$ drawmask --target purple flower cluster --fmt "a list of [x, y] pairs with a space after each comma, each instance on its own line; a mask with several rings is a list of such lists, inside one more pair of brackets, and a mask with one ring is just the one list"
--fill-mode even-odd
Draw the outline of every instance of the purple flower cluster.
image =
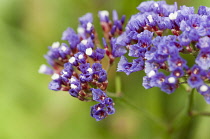
[[[49, 46], [49, 50], [45, 56], [44, 56], [48, 63], [52, 68], [45, 65], [42, 65], [39, 70], [40, 73], [48, 74], [51, 75], [52, 80], [49, 84], [49, 89], [56, 91], [68, 91], [70, 95], [82, 101], [96, 101], [100, 103], [91, 107], [91, 116], [98, 121], [102, 119], [115, 112], [113, 100], [106, 95], [106, 91], [108, 83], [107, 76], [107, 72], [102, 66], [102, 58], [103, 60], [106, 54], [109, 60], [108, 64], [111, 65], [114, 61], [115, 57], [117, 56], [119, 47], [115, 45], [115, 42], [118, 41], [115, 36], [122, 34], [122, 25], [124, 24], [125, 16], [118, 20], [118, 15], [116, 11], [113, 11], [113, 21], [109, 19], [109, 15], [108, 11], [99, 11], [98, 15], [99, 15], [101, 25], [103, 30], [104, 36], [101, 40], [98, 39], [98, 36], [93, 24], [92, 14], [88, 13], [78, 19], [80, 23], [76, 33], [72, 28], [67, 28], [63, 33], [62, 37], [63, 43], [56, 42]], [[100, 43], [99, 41], [103, 42], [104, 47], [100, 49]]]
[[115, 113], [115, 110], [113, 106], [114, 104], [112, 99], [108, 97], [107, 97], [106, 93], [105, 93], [99, 89], [92, 89], [93, 99], [94, 100], [98, 102], [101, 102], [91, 107], [91, 116], [95, 118], [98, 121], [103, 119], [107, 117], [107, 116]]
[[[125, 15], [119, 19], [116, 11], [113, 11], [111, 21], [108, 11], [99, 11], [98, 14], [103, 33], [103, 38], [99, 39], [97, 32], [94, 27], [92, 14], [88, 13], [79, 18], [79, 25], [77, 29], [77, 33], [71, 28], [67, 28], [63, 33], [62, 37], [63, 43], [55, 42], [50, 46], [45, 58], [50, 66], [42, 65], [39, 70], [40, 73], [51, 75], [52, 80], [49, 84], [49, 89], [56, 91], [68, 91], [70, 95], [82, 101], [95, 101], [99, 103], [91, 107], [91, 116], [99, 121], [110, 115], [115, 113], [114, 104], [113, 100], [107, 96], [107, 88], [108, 84], [107, 73], [102, 62], [107, 62], [107, 67], [113, 64], [116, 57], [121, 57], [117, 69], [118, 72], [124, 72], [128, 75], [134, 72], [143, 70], [147, 74], [143, 78], [143, 86], [147, 89], [154, 87], [158, 87], [163, 91], [169, 94], [173, 93], [180, 85], [185, 84], [191, 88], [195, 88], [205, 98], [206, 102], [210, 104], [210, 31], [210, 8], [201, 5], [196, 13], [193, 7], [180, 6], [179, 10], [177, 4], [169, 5], [164, 1], [147, 1], [140, 4], [137, 8], [140, 12], [132, 16], [125, 27], [125, 31], [123, 31], [123, 25], [125, 21]], [[104, 57], [108, 57], [108, 62]], [[100, 47], [102, 43], [103, 47]], [[125, 56], [127, 54], [129, 58]]]
[[[210, 8], [201, 5], [196, 13], [193, 7], [180, 6], [180, 9], [177, 8], [177, 4], [169, 5], [164, 1], [148, 1], [146, 2], [142, 2], [137, 8], [140, 12], [132, 16], [128, 23], [127, 23], [125, 32], [117, 38], [115, 44], [119, 48], [116, 56], [121, 56], [117, 71], [124, 72], [128, 75], [133, 72], [144, 70], [146, 75], [143, 79], [143, 86], [147, 89], [153, 87], [158, 87], [163, 91], [169, 94], [175, 91], [183, 83], [187, 84], [192, 88], [196, 88], [199, 93], [204, 96], [207, 103], [210, 103], [210, 88], [209, 84], [210, 78], [210, 26]], [[185, 58], [188, 55], [193, 55], [190, 61], [194, 61], [194, 65], [190, 65]], [[128, 56], [135, 58], [130, 63], [127, 58], [123, 56], [128, 50]]]

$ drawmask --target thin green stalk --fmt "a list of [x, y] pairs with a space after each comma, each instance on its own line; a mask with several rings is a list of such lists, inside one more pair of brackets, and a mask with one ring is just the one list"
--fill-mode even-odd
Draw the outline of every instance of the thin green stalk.
[[121, 79], [119, 75], [118, 76], [118, 72], [117, 75], [115, 79], [116, 95], [119, 96], [121, 95], [121, 87], [122, 87], [121, 83]]
[[137, 112], [141, 114], [145, 116], [143, 117], [145, 117], [152, 121], [161, 127], [165, 129], [169, 129], [168, 128], [165, 122], [164, 122], [153, 115], [147, 111], [141, 108], [142, 107], [137, 107], [136, 105], [132, 104], [130, 100], [127, 99], [127, 97], [121, 97], [118, 99], [121, 103], [122, 102], [126, 104], [126, 106], [128, 106], [133, 109], [137, 111], [139, 111]]
[[194, 90], [196, 89], [192, 89], [191, 93], [189, 95], [189, 100], [188, 113], [190, 117], [197, 116], [210, 116], [210, 113], [208, 112], [199, 112], [195, 110], [193, 110], [194, 101], [193, 96], [194, 98]]
[[108, 96], [116, 98], [116, 99], [125, 104], [131, 108], [138, 111], [140, 114], [144, 115], [144, 116], [152, 121], [161, 127], [165, 129], [168, 129], [166, 124], [161, 120], [156, 117], [140, 107], [138, 107], [133, 104], [132, 104], [130, 100], [128, 100], [128, 97], [122, 96], [121, 87], [122, 87], [121, 84], [121, 80], [119, 75], [117, 75], [115, 79], [115, 81], [116, 93], [112, 93], [108, 92], [107, 93]]
[[188, 113], [189, 116], [193, 116], [193, 112], [194, 98], [194, 90], [196, 89], [192, 89], [189, 95], [189, 100]]

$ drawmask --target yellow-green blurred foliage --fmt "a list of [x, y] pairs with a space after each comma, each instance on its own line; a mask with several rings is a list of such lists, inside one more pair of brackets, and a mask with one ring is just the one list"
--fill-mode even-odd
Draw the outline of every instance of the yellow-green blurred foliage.
[[[137, 13], [136, 8], [141, 1], [139, 0], [46, 0], [0, 0], [0, 64], [1, 62], [0, 72], [0, 139], [91, 139], [142, 139], [160, 139], [169, 137], [169, 133], [145, 117], [141, 112], [137, 112], [125, 104], [122, 104], [116, 100], [116, 113], [97, 123], [90, 115], [90, 106], [94, 105], [94, 102], [82, 102], [72, 97], [67, 92], [55, 92], [48, 89], [48, 82], [51, 80], [49, 76], [38, 74], [39, 65], [46, 62], [43, 56], [47, 51], [47, 47], [56, 41], [60, 41], [62, 33], [68, 26], [76, 29], [78, 22], [78, 18], [88, 12], [93, 13], [95, 26], [100, 31], [99, 21], [97, 17], [98, 10], [107, 10], [111, 12], [115, 8], [121, 17], [124, 13], [128, 18], [133, 14]], [[122, 89], [124, 94], [138, 107], [146, 110], [156, 117], [164, 120], [169, 124], [175, 114], [181, 109], [187, 107], [187, 103], [188, 93], [182, 88], [178, 89], [175, 93], [168, 95], [155, 88], [146, 91], [142, 86], [142, 80], [143, 72], [137, 72], [128, 76], [123, 73], [118, 73], [122, 78]], [[188, 118], [185, 113], [176, 122], [177, 131], [174, 137], [195, 139], [200, 138], [204, 139], [210, 138], [210, 134], [208, 133], [210, 122], [210, 118], [200, 117]], [[206, 0], [201, 0], [197, 1], [191, 0], [179, 0], [177, 5], [195, 6], [196, 10], [201, 5], [210, 6], [210, 3]], [[198, 93], [195, 94], [195, 109], [202, 111], [210, 111], [210, 107]], [[113, 67], [109, 76], [110, 90], [115, 91], [115, 85], [114, 78], [116, 67]], [[178, 129], [179, 125], [184, 125], [184, 129]], [[172, 0], [167, 3], [174, 4]]]

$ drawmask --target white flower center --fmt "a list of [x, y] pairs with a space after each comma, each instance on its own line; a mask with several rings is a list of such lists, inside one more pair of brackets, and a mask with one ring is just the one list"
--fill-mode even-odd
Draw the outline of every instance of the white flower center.
[[105, 16], [109, 16], [109, 12], [105, 10], [101, 11], [100, 12], [100, 16], [104, 18]]
[[153, 70], [149, 72], [148, 75], [149, 78], [155, 75], [156, 74], [154, 70]]
[[156, 3], [154, 3], [154, 7], [157, 7], [160, 6]]
[[148, 15], [147, 18], [148, 19], [150, 23], [154, 21], [153, 20], [152, 15]]
[[60, 44], [59, 42], [55, 42], [52, 44], [52, 48], [57, 48], [61, 45]]
[[47, 69], [47, 66], [44, 64], [42, 64], [39, 69], [38, 72], [43, 74], [43, 72], [44, 74]]
[[84, 58], [83, 54], [81, 54], [77, 57], [80, 59], [83, 59]]
[[62, 45], [61, 48], [61, 50], [65, 52], [67, 50], [66, 46]]
[[59, 78], [60, 77], [59, 74], [54, 73], [51, 77], [54, 81], [55, 80]]
[[88, 22], [87, 25], [87, 30], [90, 31], [93, 25], [91, 24], [93, 23]]
[[69, 61], [72, 65], [75, 61], [76, 60], [75, 57], [71, 57], [69, 60]]
[[66, 75], [69, 73], [65, 71], [64, 72], [63, 70], [63, 74]]
[[74, 89], [78, 88], [77, 87], [75, 84], [71, 84], [71, 88]]
[[80, 27], [78, 27], [77, 30], [78, 34], [83, 34], [85, 32], [84, 28]]
[[83, 40], [80, 42], [84, 45], [86, 45], [88, 41], [87, 40]]
[[176, 12], [172, 13], [170, 13], [169, 16], [170, 21], [171, 20], [175, 20], [177, 17], [178, 13]]
[[94, 71], [90, 68], [88, 68], [87, 70], [91, 75], [93, 72]]
[[206, 85], [202, 85], [199, 89], [201, 90], [199, 91], [205, 92], [209, 89], [208, 88]]
[[169, 83], [175, 83], [176, 81], [177, 80], [173, 77], [169, 77], [168, 80]]
[[75, 82], [77, 80], [75, 78], [71, 78], [70, 81], [71, 82]]
[[92, 48], [87, 48], [85, 53], [89, 56], [92, 55], [93, 51]]

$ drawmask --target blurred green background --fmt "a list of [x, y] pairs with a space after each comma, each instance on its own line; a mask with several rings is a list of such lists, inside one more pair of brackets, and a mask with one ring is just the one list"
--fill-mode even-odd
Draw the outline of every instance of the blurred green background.
[[[167, 130], [162, 128], [157, 124], [146, 117], [144, 113], [136, 111], [126, 104], [115, 99], [116, 113], [97, 123], [90, 115], [90, 106], [97, 104], [93, 102], [83, 102], [71, 97], [67, 92], [54, 92], [48, 89], [48, 82], [51, 80], [49, 76], [38, 74], [38, 70], [40, 65], [46, 62], [43, 56], [47, 51], [47, 47], [56, 41], [60, 41], [62, 33], [69, 26], [76, 29], [78, 24], [78, 18], [88, 12], [93, 13], [95, 26], [100, 30], [97, 15], [98, 10], [107, 10], [111, 12], [115, 8], [120, 15], [126, 14], [127, 19], [133, 14], [137, 13], [136, 8], [141, 1], [139, 0], [47, 0], [0, 0], [0, 60], [1, 66], [0, 71], [1, 75], [0, 82], [0, 139], [64, 139], [68, 138], [75, 139], [103, 139], [107, 138], [120, 139], [151, 139], [174, 138], [185, 138], [195, 139], [200, 138], [205, 139], [210, 138], [209, 129], [210, 121], [210, 117], [201, 117], [189, 118], [185, 112], [182, 112], [180, 117], [173, 123], [170, 122], [176, 114], [181, 110], [187, 108], [188, 94], [183, 88], [178, 89], [175, 93], [168, 95], [156, 88], [145, 90], [142, 86], [142, 80], [143, 72], [133, 73], [128, 77], [123, 73], [118, 73], [122, 78], [122, 89], [125, 96], [135, 105], [141, 109], [145, 109], [154, 116], [163, 120], [169, 125], [173, 125], [176, 130]], [[204, 5], [210, 7], [210, 3], [206, 0], [187, 0], [183, 1], [179, 0], [178, 5], [194, 6], [197, 10], [200, 5]], [[195, 109], [202, 111], [210, 111], [210, 105], [206, 104], [202, 96], [196, 93], [195, 98]], [[113, 76], [116, 67], [113, 67], [109, 77], [109, 90], [114, 91], [115, 82]], [[173, 5], [174, 1], [171, 0], [166, 2]]]

